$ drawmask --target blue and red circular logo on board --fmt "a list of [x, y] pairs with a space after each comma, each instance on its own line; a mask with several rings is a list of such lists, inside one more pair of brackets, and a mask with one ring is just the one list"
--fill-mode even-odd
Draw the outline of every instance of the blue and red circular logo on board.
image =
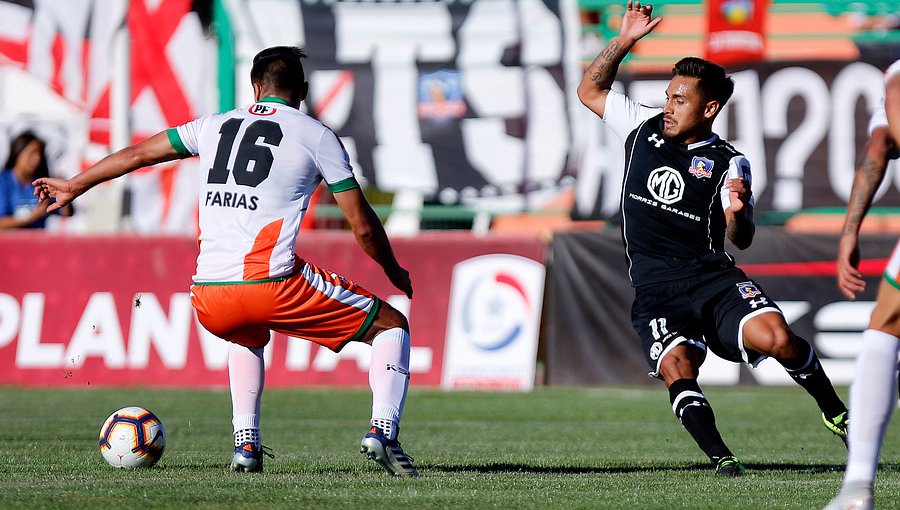
[[475, 279], [473, 284], [466, 292], [464, 309], [462, 315], [462, 329], [466, 337], [477, 347], [486, 351], [496, 351], [507, 347], [520, 337], [531, 315], [532, 304], [523, 284], [514, 274], [506, 271], [488, 272], [484, 277]]

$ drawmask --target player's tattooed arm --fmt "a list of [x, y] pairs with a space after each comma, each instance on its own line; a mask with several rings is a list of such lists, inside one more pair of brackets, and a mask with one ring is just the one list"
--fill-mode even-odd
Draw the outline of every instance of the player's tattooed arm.
[[862, 160], [856, 171], [842, 234], [858, 234], [863, 219], [870, 207], [874, 196], [885, 176], [890, 153], [897, 149], [886, 127], [882, 126], [874, 129], [863, 152]]
[[849, 299], [854, 299], [865, 290], [866, 284], [858, 268], [860, 257], [858, 237], [862, 222], [870, 207], [874, 196], [886, 174], [886, 169], [891, 153], [897, 150], [886, 125], [874, 129], [863, 151], [862, 160], [856, 170], [846, 215], [839, 243], [837, 259], [837, 281], [839, 290]]
[[586, 70], [577, 91], [579, 98], [583, 104], [602, 117], [604, 114], [606, 97], [615, 79], [619, 65], [636, 42], [645, 35], [649, 34], [662, 18], [652, 18], [652, 5], [641, 6], [640, 2], [634, 2], [628, 1], [619, 35], [612, 39], [609, 43], [593, 61]]
[[619, 65], [634, 43], [629, 43], [620, 37], [615, 37], [594, 60], [587, 69], [577, 90], [578, 96], [582, 103], [598, 115], [604, 117], [606, 98], [613, 84]]
[[614, 81], [617, 71], [619, 65], [624, 58], [630, 46], [622, 43], [618, 38], [614, 38], [601, 52], [590, 65], [586, 74], [589, 77], [595, 88], [602, 90], [610, 90]]

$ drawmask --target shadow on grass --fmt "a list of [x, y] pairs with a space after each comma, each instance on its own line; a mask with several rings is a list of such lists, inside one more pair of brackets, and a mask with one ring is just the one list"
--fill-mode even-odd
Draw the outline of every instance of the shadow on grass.
[[[845, 469], [846, 464], [842, 463], [832, 464], [811, 464], [789, 463], [746, 463], [747, 470], [766, 471], [789, 471], [812, 474], [837, 471], [843, 473]], [[879, 471], [892, 472], [900, 472], [900, 463], [883, 463], [879, 465]]]
[[817, 474], [820, 473], [844, 471], [845, 464], [841, 463], [819, 464], [783, 463], [744, 463], [748, 471], [789, 471], [797, 473]]
[[900, 463], [881, 463], [879, 466], [879, 471], [900, 472]]
[[[605, 467], [581, 466], [543, 466], [524, 463], [501, 462], [462, 464], [431, 464], [418, 462], [415, 466], [422, 472], [462, 473], [466, 472], [485, 473], [567, 474], [606, 474], [652, 472], [677, 472], [712, 471], [712, 465], [705, 463], [696, 463], [684, 465], [609, 466]], [[812, 464], [771, 462], [773, 463], [744, 463], [749, 472], [784, 471], [799, 473], [816, 474], [832, 472], [843, 472], [845, 465], [841, 463], [824, 463]], [[320, 465], [299, 467], [295, 466], [282, 466], [272, 463], [267, 471], [272, 474], [309, 473], [359, 474], [359, 466], [324, 466]], [[211, 470], [219, 470], [228, 473], [228, 464], [215, 464], [196, 462], [177, 462], [162, 464], [156, 467], [156, 471], [186, 471], [207, 472]], [[900, 463], [881, 463], [878, 471], [889, 472], [900, 472]]]
[[602, 474], [653, 471], [686, 471], [709, 470], [710, 464], [695, 464], [684, 466], [620, 466], [598, 467], [576, 466], [543, 466], [521, 463], [506, 463], [468, 464], [463, 465], [455, 464], [432, 465], [420, 463], [416, 465], [421, 470], [425, 470], [433, 472], [468, 472], [501, 473], [505, 472], [547, 474]]
[[[456, 464], [431, 465], [420, 463], [416, 466], [421, 470], [436, 472], [526, 473], [545, 474], [605, 474], [651, 472], [673, 472], [712, 471], [712, 465], [705, 463], [697, 463], [686, 465], [634, 466], [617, 466], [599, 467], [577, 466], [544, 466], [521, 463], [503, 463], [469, 464], [464, 465]], [[788, 463], [744, 463], [749, 471], [788, 471], [808, 473], [821, 473], [844, 470], [844, 464], [810, 464]], [[900, 464], [891, 467], [883, 466], [882, 469], [900, 469]]]

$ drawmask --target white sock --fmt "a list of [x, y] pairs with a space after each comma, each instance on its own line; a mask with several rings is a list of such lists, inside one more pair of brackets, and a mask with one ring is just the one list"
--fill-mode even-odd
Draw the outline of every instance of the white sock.
[[234, 445], [236, 448], [240, 447], [246, 443], [250, 443], [257, 451], [261, 448], [261, 436], [258, 427], [256, 428], [245, 428], [235, 431], [233, 435], [234, 439]]
[[369, 374], [369, 382], [373, 394], [372, 417], [371, 425], [379, 427], [388, 439], [395, 439], [398, 433], [400, 419], [403, 411], [409, 380], [410, 337], [406, 331], [400, 328], [395, 328], [379, 333], [372, 342], [372, 353]]
[[858, 358], [855, 378], [850, 390], [849, 452], [844, 484], [873, 484], [883, 437], [892, 413], [897, 393], [897, 352], [900, 345], [898, 338], [880, 331], [868, 329], [863, 334], [863, 350]]
[[252, 349], [233, 343], [229, 345], [228, 368], [233, 410], [233, 425], [236, 447], [245, 442], [252, 442], [258, 449], [260, 440], [259, 433], [259, 419], [261, 398], [264, 386], [264, 371], [263, 348]]

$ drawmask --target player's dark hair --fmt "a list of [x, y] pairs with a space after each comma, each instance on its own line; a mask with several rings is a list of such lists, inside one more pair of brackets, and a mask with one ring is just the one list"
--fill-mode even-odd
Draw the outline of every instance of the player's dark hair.
[[301, 90], [305, 81], [305, 77], [301, 59], [306, 56], [301, 48], [290, 46], [276, 46], [262, 50], [254, 57], [251, 70], [251, 82], [267, 89], [292, 92]]
[[676, 63], [672, 71], [673, 76], [697, 78], [699, 87], [704, 97], [713, 99], [719, 102], [720, 106], [724, 106], [730, 98], [734, 90], [734, 80], [726, 74], [725, 69], [716, 64], [697, 57], [685, 57]]
[[49, 173], [45, 151], [46, 143], [33, 132], [29, 130], [23, 132], [11, 141], [8, 158], [4, 166], [4, 170], [11, 170], [15, 165], [16, 161], [27, 145], [34, 141], [38, 142], [40, 146], [40, 162], [34, 173], [34, 179], [48, 177]]

